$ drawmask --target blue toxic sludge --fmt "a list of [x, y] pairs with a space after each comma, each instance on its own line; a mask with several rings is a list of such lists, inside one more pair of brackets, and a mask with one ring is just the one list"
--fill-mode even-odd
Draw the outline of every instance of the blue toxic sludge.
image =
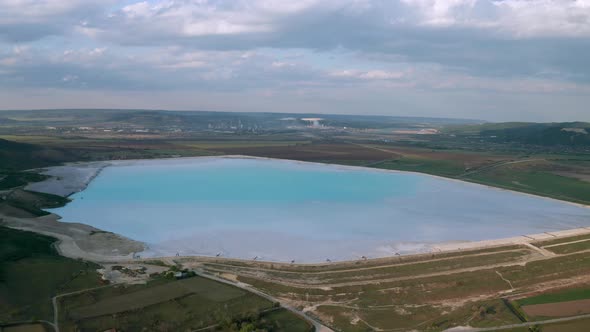
[[145, 242], [149, 248], [143, 255], [218, 255], [235, 258], [306, 262], [357, 259], [363, 256], [374, 257], [428, 251], [433, 244], [452, 241], [474, 241], [590, 226], [590, 209], [558, 201], [419, 174], [277, 160], [244, 158], [192, 158], [188, 159], [153, 160], [117, 163], [104, 169], [89, 185], [87, 189], [72, 196], [73, 202], [62, 208], [50, 210], [62, 217], [63, 222], [79, 222]]

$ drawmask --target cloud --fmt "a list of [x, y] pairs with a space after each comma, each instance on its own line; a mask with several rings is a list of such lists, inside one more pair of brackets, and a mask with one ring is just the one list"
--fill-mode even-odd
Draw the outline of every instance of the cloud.
[[83, 20], [90, 19], [99, 19], [101, 15], [114, 0], [0, 0], [0, 38], [12, 42], [28, 42], [51, 36], [68, 34], [73, 30], [75, 26], [80, 25]]
[[479, 0], [402, 0], [398, 1], [366, 0], [311, 0], [292, 2], [267, 0], [197, 1], [175, 0], [137, 2], [110, 12], [109, 16], [87, 21], [80, 29], [94, 39], [129, 47], [180, 47], [197, 50], [245, 51], [263, 48], [286, 49], [306, 49], [321, 52], [331, 52], [341, 49], [357, 52], [366, 59], [377, 59], [390, 62], [411, 62], [427, 64], [437, 64], [476, 75], [531, 77], [552, 73], [560, 79], [590, 82], [590, 66], [579, 67], [590, 57], [590, 7], [587, 0], [570, 1], [560, 0], [507, 0], [501, 1]]
[[321, 91], [349, 93], [352, 88], [374, 96], [374, 91], [426, 91], [431, 94], [468, 92], [473, 94], [500, 93], [505, 97], [510, 93], [584, 95], [590, 82], [590, 0], [304, 0], [296, 1], [262, 0], [151, 0], [147, 1], [85, 0], [0, 0], [0, 86], [4, 88], [54, 88], [87, 91], [105, 90], [138, 92], [175, 91], [187, 88], [204, 93], [241, 93], [252, 92], [269, 100], [289, 91], [298, 96], [316, 96], [315, 101], [328, 105], [335, 100], [321, 100]]
[[397, 71], [373, 70], [366, 71], [352, 70], [341, 70], [330, 73], [332, 76], [342, 78], [351, 78], [365, 80], [398, 80], [406, 76], [406, 73]]

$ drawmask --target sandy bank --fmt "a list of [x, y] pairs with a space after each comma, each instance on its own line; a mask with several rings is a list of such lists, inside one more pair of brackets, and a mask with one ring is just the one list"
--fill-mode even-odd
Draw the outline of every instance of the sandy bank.
[[35, 218], [19, 218], [0, 215], [0, 225], [22, 230], [30, 231], [57, 238], [59, 241], [55, 247], [62, 256], [76, 259], [80, 258], [86, 260], [97, 262], [112, 262], [132, 259], [134, 254], [143, 251], [145, 248], [141, 242], [135, 241], [113, 233], [103, 231], [87, 225], [74, 223], [67, 223], [59, 222], [57, 215], [51, 215]]
[[432, 251], [437, 252], [441, 251], [444, 252], [448, 251], [467, 250], [501, 246], [510, 245], [521, 245], [531, 243], [537, 241], [568, 237], [587, 234], [590, 234], [590, 227], [580, 228], [534, 234], [522, 235], [513, 237], [498, 239], [478, 241], [466, 242], [443, 243], [432, 246]]
[[51, 194], [66, 197], [85, 189], [88, 184], [97, 176], [103, 168], [108, 166], [111, 162], [90, 162], [86, 163], [79, 163], [69, 164], [62, 166], [51, 167], [43, 169], [40, 173], [51, 177], [46, 180], [30, 184], [24, 188], [27, 190]]
[[[500, 239], [468, 242], [443, 243], [430, 246], [431, 251], [401, 255], [410, 260], [414, 257], [429, 257], [434, 253], [454, 253], [485, 249], [490, 249], [515, 245], [525, 245], [539, 252], [544, 256], [557, 256], [556, 254], [534, 246], [531, 243], [542, 240], [565, 238], [574, 236], [590, 234], [590, 227], [588, 228], [581, 228], [527, 235], [523, 235], [514, 237]], [[222, 261], [233, 262], [238, 262], [249, 264], [254, 261], [250, 259], [245, 259], [225, 257], [207, 256], [198, 256], [175, 256], [153, 257], [148, 258], [147, 261], [156, 259], [164, 261], [169, 263], [178, 262], [188, 263], [189, 262], [197, 263], [202, 262], [218, 262]], [[356, 262], [361, 259], [350, 260], [316, 263], [295, 262], [297, 263], [257, 260], [256, 263], [273, 265], [277, 267], [284, 266], [302, 266], [347, 265], [356, 266]], [[388, 263], [393, 260], [397, 261], [398, 256], [385, 256], [381, 257], [369, 257], [370, 261]]]

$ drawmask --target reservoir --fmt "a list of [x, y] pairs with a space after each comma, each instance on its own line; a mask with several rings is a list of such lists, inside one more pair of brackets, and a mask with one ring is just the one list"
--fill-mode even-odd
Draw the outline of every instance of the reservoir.
[[147, 243], [148, 248], [142, 256], [200, 255], [275, 261], [317, 262], [356, 259], [366, 256], [371, 258], [430, 251], [436, 244], [458, 241], [479, 241], [590, 226], [590, 209], [559, 201], [415, 173], [376, 170], [365, 168], [246, 157], [202, 157], [190, 158], [112, 162], [84, 190], [71, 196], [72, 202], [61, 208], [50, 210], [62, 217], [61, 221], [82, 223]]

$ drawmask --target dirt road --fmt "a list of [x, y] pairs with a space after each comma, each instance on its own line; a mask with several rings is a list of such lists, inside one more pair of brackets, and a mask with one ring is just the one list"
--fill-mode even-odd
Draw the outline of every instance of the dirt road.
[[301, 317], [307, 321], [314, 326], [316, 332], [333, 332], [333, 330], [314, 319], [310, 317], [302, 311], [301, 311], [279, 299], [278, 299], [260, 291], [251, 287], [251, 286], [244, 283], [238, 282], [233, 282], [208, 274], [204, 273], [198, 269], [193, 271], [199, 276], [205, 278], [226, 284], [239, 288], [262, 297], [274, 303], [278, 303], [284, 308]]

